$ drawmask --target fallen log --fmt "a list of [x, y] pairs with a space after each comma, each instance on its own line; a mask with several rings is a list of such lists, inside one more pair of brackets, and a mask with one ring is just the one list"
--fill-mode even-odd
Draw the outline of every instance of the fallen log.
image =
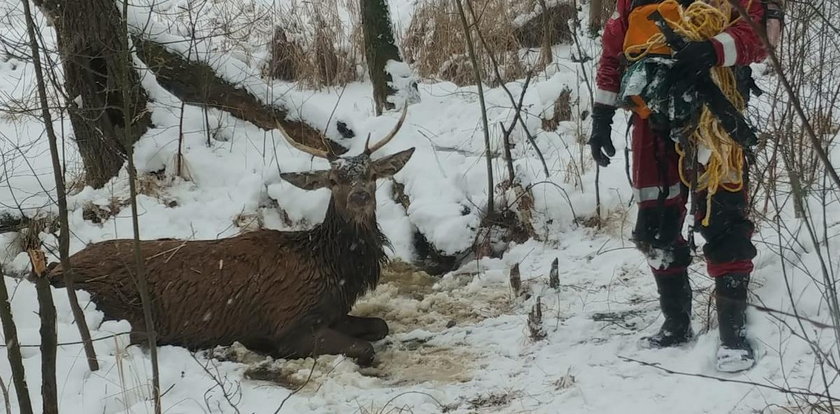
[[202, 62], [189, 60], [178, 53], [168, 49], [164, 45], [140, 36], [134, 36], [133, 41], [137, 55], [155, 75], [158, 83], [165, 89], [186, 103], [192, 105], [205, 106], [228, 112], [235, 117], [252, 123], [265, 130], [275, 129], [277, 122], [299, 142], [315, 148], [324, 149], [326, 144], [330, 145], [335, 153], [342, 154], [348, 150], [333, 141], [324, 138], [320, 131], [304, 122], [286, 119], [288, 111], [283, 108], [267, 104], [245, 89], [223, 79], [208, 65]]

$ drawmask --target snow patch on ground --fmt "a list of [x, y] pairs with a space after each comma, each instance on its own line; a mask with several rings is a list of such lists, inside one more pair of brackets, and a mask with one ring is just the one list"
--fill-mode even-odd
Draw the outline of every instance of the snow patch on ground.
[[[340, 356], [277, 362], [240, 352], [241, 362], [171, 346], [159, 347], [166, 413], [233, 412], [228, 397], [244, 412], [272, 412], [285, 401], [285, 412], [385, 412], [398, 406], [416, 413], [456, 412], [618, 413], [639, 412], [751, 412], [789, 403], [784, 396], [754, 387], [672, 375], [624, 359], [642, 360], [675, 370], [713, 375], [718, 337], [707, 312], [712, 284], [699, 260], [692, 269], [696, 341], [679, 349], [647, 350], [638, 346], [640, 336], [654, 332], [661, 321], [653, 283], [645, 262], [628, 241], [635, 211], [623, 169], [616, 165], [601, 171], [602, 230], [579, 225], [595, 212], [594, 172], [585, 144], [586, 122], [561, 122], [555, 131], [543, 131], [539, 115], [553, 112], [554, 102], [564, 89], [570, 90], [575, 120], [587, 108], [589, 97], [567, 46], [556, 49], [557, 62], [534, 80], [524, 96], [525, 123], [546, 160], [548, 175], [521, 125], [512, 131], [514, 166], [524, 185], [533, 185], [535, 230], [541, 240], [511, 246], [502, 258], [472, 261], [439, 279], [399, 267], [389, 270], [379, 288], [360, 301], [355, 311], [386, 318], [393, 333], [376, 344], [378, 366], [362, 369]], [[136, 146], [135, 160], [144, 177], [139, 201], [141, 238], [217, 239], [245, 231], [236, 224], [256, 221], [277, 229], [302, 229], [320, 222], [328, 199], [327, 191], [302, 192], [282, 180], [279, 173], [327, 168], [327, 164], [295, 151], [279, 136], [214, 110], [204, 111], [188, 104], [185, 109], [182, 148], [188, 179], [172, 174], [179, 141], [180, 102], [155, 84], [153, 74], [144, 70], [142, 82], [154, 100], [150, 105], [155, 126]], [[447, 254], [470, 248], [487, 202], [485, 152], [475, 88], [442, 83], [419, 83], [420, 102], [411, 106], [403, 130], [381, 151], [382, 155], [415, 146], [417, 152], [395, 179], [412, 199], [408, 210], [391, 200], [392, 181], [380, 181], [377, 190], [377, 220], [394, 245], [393, 258], [413, 259], [412, 233], [417, 228]], [[62, 413], [149, 413], [150, 363], [146, 349], [127, 345], [127, 322], [106, 321], [85, 292], [80, 292], [102, 369], [88, 373], [63, 288], [54, 292], [59, 319], [59, 387]], [[369, 132], [375, 139], [390, 131], [400, 114], [373, 115], [368, 83], [315, 92], [261, 80], [253, 62], [234, 54], [215, 54], [211, 43], [191, 45], [175, 42], [173, 48], [210, 64], [229, 80], [245, 85], [256, 95], [288, 104], [294, 118], [303, 118], [358, 154]], [[42, 126], [33, 118], [0, 118], [0, 151], [4, 156], [0, 180], [0, 207], [32, 214], [54, 212], [52, 175]], [[750, 335], [761, 358], [753, 370], [725, 378], [805, 387], [814, 382], [815, 354], [783, 325], [791, 320], [749, 309]], [[131, 237], [125, 172], [100, 190], [85, 188], [69, 198], [72, 253], [100, 240]], [[20, 335], [30, 388], [37, 406], [40, 369], [35, 291], [29, 282], [4, 276]], [[752, 290], [767, 307], [789, 312], [792, 306], [776, 249], [779, 233], [766, 222], [754, 237], [761, 247]], [[787, 268], [801, 315], [826, 321], [824, 301], [804, 269], [818, 275], [818, 265], [805, 237], [801, 248], [784, 254], [798, 269]], [[494, 177], [504, 176], [499, 122], [510, 124], [513, 107], [502, 88], [487, 89]], [[4, 103], [32, 98], [32, 66], [10, 59], [0, 63], [0, 85]], [[9, 274], [27, 271], [28, 259], [17, 249], [14, 234], [0, 237], [0, 262]], [[526, 318], [538, 296], [542, 300], [545, 340], [530, 339]], [[147, 27], [162, 40], [179, 40], [161, 20], [132, 12], [132, 25]], [[86, 205], [105, 207], [114, 215], [98, 225], [82, 218]], [[70, 177], [79, 174], [79, 160], [69, 135], [63, 147]], [[514, 296], [509, 284], [510, 268], [518, 263], [526, 295]], [[613, 135], [618, 155], [623, 153], [626, 118], [618, 116]], [[343, 141], [334, 131], [334, 120], [346, 120], [357, 136]], [[552, 260], [559, 259], [560, 288], [546, 286]], [[22, 35], [18, 20], [0, 20], [7, 36]], [[392, 5], [392, 15], [411, 15], [412, 2], [400, 1]], [[281, 379], [253, 376], [262, 365], [276, 369]], [[824, 215], [835, 233], [839, 207], [834, 204]], [[828, 350], [833, 342], [830, 332], [816, 331], [816, 339]], [[0, 2], [7, 15], [19, 14], [19, 2]], [[799, 223], [788, 206], [779, 215], [785, 223]], [[11, 377], [4, 355], [0, 355], [0, 378]], [[510, 82], [507, 86], [518, 97], [524, 82]], [[55, 238], [43, 233], [44, 244], [54, 250]], [[58, 119], [58, 131], [71, 131], [68, 121]], [[594, 41], [583, 38], [584, 48], [594, 54]], [[54, 42], [51, 30], [42, 30], [48, 42]]]

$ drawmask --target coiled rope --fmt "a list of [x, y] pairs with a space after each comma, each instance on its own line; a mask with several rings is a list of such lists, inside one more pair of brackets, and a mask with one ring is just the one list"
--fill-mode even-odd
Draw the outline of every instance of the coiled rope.
[[[680, 143], [676, 143], [676, 150], [679, 155], [679, 171], [681, 182], [690, 187], [694, 184], [694, 191], [707, 191], [705, 216], [702, 221], [703, 226], [709, 226], [712, 207], [712, 195], [721, 189], [732, 192], [740, 191], [743, 187], [744, 155], [742, 147], [731, 138], [714, 115], [704, 105], [699, 119], [698, 126], [689, 138], [698, 149], [705, 149], [710, 156], [702, 171], [697, 172], [696, 183], [692, 183], [685, 175], [684, 167], [686, 152]], [[740, 19], [730, 20], [734, 10], [727, 0], [695, 1], [685, 9], [674, 0], [665, 0], [657, 6], [660, 10], [664, 5], [676, 6], [679, 11], [680, 20], [676, 21], [667, 20], [669, 24], [678, 34], [691, 41], [701, 41], [710, 39], [725, 30]], [[738, 89], [734, 73], [730, 67], [714, 67], [711, 71], [711, 77], [725, 95], [739, 111], [743, 111], [746, 105]], [[666, 45], [665, 36], [657, 32], [646, 43], [628, 48], [624, 53], [629, 61], [637, 61], [647, 56], [649, 50]], [[700, 167], [695, 164], [694, 169]]]

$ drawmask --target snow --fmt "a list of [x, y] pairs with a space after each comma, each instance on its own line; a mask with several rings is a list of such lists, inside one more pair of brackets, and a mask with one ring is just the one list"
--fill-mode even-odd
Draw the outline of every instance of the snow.
[[[440, 278], [390, 267], [381, 286], [359, 302], [355, 312], [386, 318], [393, 333], [377, 343], [378, 365], [366, 369], [339, 355], [277, 362], [235, 347], [196, 354], [172, 345], [158, 348], [166, 413], [272, 412], [283, 403], [283, 413], [398, 412], [401, 407], [414, 413], [467, 412], [605, 413], [714, 412], [748, 413], [791, 403], [783, 394], [751, 386], [669, 374], [630, 360], [647, 362], [671, 370], [762, 383], [805, 387], [819, 379], [814, 372], [818, 357], [807, 343], [791, 335], [794, 318], [749, 309], [749, 334], [760, 360], [750, 372], [722, 375], [714, 368], [718, 337], [706, 311], [713, 284], [698, 258], [692, 269], [695, 341], [679, 349], [644, 350], [637, 340], [661, 324], [654, 284], [645, 260], [628, 242], [635, 212], [623, 167], [601, 169], [602, 229], [580, 225], [595, 212], [594, 170], [584, 143], [588, 122], [578, 120], [590, 99], [568, 47], [557, 46], [554, 65], [534, 78], [524, 97], [525, 122], [546, 159], [549, 177], [520, 125], [512, 131], [514, 167], [523, 185], [533, 185], [533, 225], [539, 239], [509, 246], [500, 258], [472, 260]], [[143, 176], [139, 200], [141, 238], [173, 237], [190, 240], [225, 238], [243, 231], [236, 223], [263, 223], [266, 227], [285, 230], [310, 228], [324, 218], [329, 190], [303, 191], [282, 180], [279, 173], [329, 169], [328, 162], [295, 151], [277, 132], [268, 132], [216, 110], [204, 110], [188, 104], [181, 115], [179, 100], [155, 84], [153, 73], [143, 70], [142, 84], [149, 93], [154, 127], [135, 145], [135, 163]], [[415, 256], [412, 237], [417, 229], [447, 255], [470, 250], [487, 203], [485, 151], [475, 87], [457, 87], [450, 83], [419, 82], [420, 101], [410, 105], [404, 127], [377, 156], [415, 147], [415, 155], [393, 179], [404, 186], [411, 203], [407, 210], [390, 198], [394, 183], [383, 179], [377, 186], [377, 221], [394, 246], [390, 256], [410, 262]], [[211, 38], [193, 45], [183, 41], [169, 12], [189, 3], [185, 1], [157, 2], [158, 14], [139, 5], [131, 9], [131, 25], [148, 31], [180, 53], [213, 66], [223, 76], [268, 101], [288, 105], [293, 119], [301, 119], [358, 153], [369, 133], [374, 141], [391, 131], [400, 113], [373, 114], [369, 84], [362, 82], [312, 92], [284, 82], [267, 82], [259, 76], [260, 48], [221, 51]], [[100, 361], [101, 371], [88, 372], [64, 289], [53, 289], [58, 315], [59, 348], [58, 383], [62, 413], [150, 413], [151, 366], [147, 350], [127, 343], [128, 322], [106, 321], [85, 292], [79, 293]], [[754, 239], [760, 247], [752, 286], [757, 301], [767, 307], [790, 313], [793, 297], [802, 316], [830, 323], [818, 286], [804, 271], [820, 274], [815, 251], [788, 201], [777, 213], [791, 231], [777, 229], [773, 220], [764, 221]], [[1, 114], [0, 151], [4, 156], [0, 180], [0, 208], [14, 212], [20, 207], [27, 215], [54, 213], [52, 171], [42, 126], [36, 118]], [[102, 189], [83, 188], [69, 197], [72, 253], [92, 242], [132, 236], [124, 171]], [[40, 373], [37, 301], [32, 283], [12, 276], [27, 272], [28, 258], [18, 249], [14, 232], [0, 235], [0, 256], [23, 349], [30, 390], [38, 412]], [[4, 106], [33, 97], [32, 66], [12, 58], [0, 63], [0, 99]], [[501, 87], [486, 91], [495, 177], [505, 177], [499, 123], [511, 124], [513, 107]], [[571, 90], [575, 116], [552, 131], [542, 131], [539, 115], [553, 113], [553, 104], [563, 90]], [[66, 136], [63, 148], [70, 178], [79, 176], [80, 164], [66, 119], [55, 120]], [[537, 342], [528, 337], [527, 314], [540, 296], [546, 338]], [[824, 214], [814, 214], [815, 226], [828, 225], [830, 236], [837, 236], [839, 211], [836, 202]], [[390, 5], [398, 27], [406, 27], [416, 2], [399, 0]], [[83, 219], [82, 209], [94, 204], [115, 214], [99, 225]], [[833, 332], [808, 326], [803, 331], [827, 349], [834, 343]], [[508, 281], [511, 266], [519, 264], [525, 296], [514, 296]], [[180, 178], [173, 175], [182, 117], [185, 173]], [[12, 18], [0, 21], [5, 39], [23, 35], [21, 22]], [[618, 155], [623, 153], [626, 117], [618, 116], [613, 136]], [[550, 263], [559, 258], [560, 288], [548, 288]], [[345, 120], [357, 136], [342, 140], [334, 129], [336, 119]], [[7, 16], [19, 15], [19, 1], [0, 1]], [[9, 385], [10, 370], [4, 354], [0, 356], [0, 377]], [[42, 241], [54, 252], [56, 238], [43, 232]], [[584, 48], [595, 54], [597, 41], [583, 38]], [[506, 84], [516, 98], [524, 81]], [[52, 30], [43, 29], [44, 40], [54, 45]], [[257, 374], [267, 372], [282, 379], [269, 381]], [[839, 259], [823, 248], [835, 268]], [[412, 74], [403, 66], [395, 73]]]
[[396, 91], [393, 95], [388, 97], [389, 102], [393, 103], [395, 107], [401, 109], [404, 105], [418, 103], [420, 98], [417, 88], [417, 81], [408, 64], [404, 62], [398, 62], [394, 60], [389, 60], [385, 66], [385, 70], [392, 78], [388, 85]]

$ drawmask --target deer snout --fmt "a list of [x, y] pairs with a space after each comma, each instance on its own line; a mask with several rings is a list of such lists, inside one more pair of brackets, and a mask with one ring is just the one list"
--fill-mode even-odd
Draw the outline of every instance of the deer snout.
[[348, 200], [353, 206], [357, 207], [361, 207], [365, 206], [369, 204], [371, 200], [371, 196], [368, 192], [364, 191], [356, 191], [349, 194]]

